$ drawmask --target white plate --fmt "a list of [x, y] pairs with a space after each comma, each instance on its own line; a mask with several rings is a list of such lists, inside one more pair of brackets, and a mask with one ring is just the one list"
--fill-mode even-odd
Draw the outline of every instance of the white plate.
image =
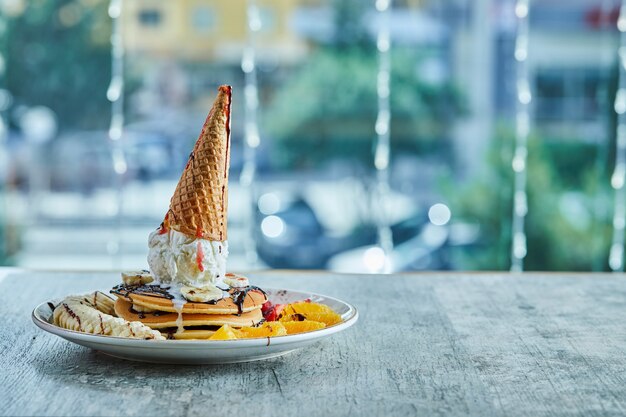
[[[279, 356], [310, 345], [333, 334], [344, 330], [355, 324], [358, 318], [358, 313], [355, 307], [341, 300], [312, 293], [288, 290], [265, 289], [272, 303], [289, 303], [309, 298], [315, 302], [327, 305], [343, 317], [342, 323], [318, 330], [305, 333], [261, 339], [248, 339], [224, 341], [186, 340], [145, 340], [89, 334], [61, 328], [51, 323], [52, 312], [48, 303], [42, 303], [32, 312], [32, 318], [35, 324], [42, 329], [77, 344], [95, 349], [109, 355], [130, 360], [159, 363], [192, 364], [209, 364], [247, 362]], [[56, 306], [62, 299], [50, 301]]]

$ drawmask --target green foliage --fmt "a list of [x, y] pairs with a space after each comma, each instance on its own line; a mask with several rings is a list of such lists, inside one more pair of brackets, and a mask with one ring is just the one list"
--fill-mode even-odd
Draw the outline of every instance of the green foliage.
[[[280, 90], [273, 98], [265, 114], [268, 133], [281, 149], [275, 153], [284, 159], [275, 162], [282, 166], [314, 165], [330, 155], [370, 162], [377, 108], [376, 82], [378, 61], [375, 52], [363, 48], [327, 47], [314, 52], [310, 59]], [[392, 144], [399, 150], [417, 153], [436, 148], [445, 152], [445, 139], [452, 116], [463, 112], [460, 95], [451, 84], [432, 85], [422, 80], [417, 70], [420, 62], [428, 56], [427, 52], [418, 53], [399, 49], [392, 54], [391, 103], [392, 118], [391, 125]]]
[[108, 41], [110, 34], [110, 24], [107, 12], [107, 2], [102, 0], [87, 2], [64, 0], [25, 1], [25, 10], [16, 16], [9, 16], [6, 52], [6, 59], [9, 64], [6, 74], [6, 85], [14, 97], [14, 105], [36, 106], [41, 104], [55, 110], [61, 129], [80, 128], [103, 128], [107, 125], [109, 108], [105, 95], [111, 73], [110, 45]]
[[[611, 233], [611, 194], [607, 177], [598, 178], [595, 162], [597, 147], [579, 143], [546, 143], [536, 136], [529, 140], [527, 170], [528, 213], [525, 228], [527, 236], [528, 253], [525, 262], [525, 270], [605, 270]], [[513, 172], [511, 166], [513, 146], [513, 135], [501, 128], [488, 155], [486, 172], [459, 192], [459, 188], [448, 183], [446, 192], [451, 196], [453, 211], [462, 219], [479, 224], [483, 240], [481, 248], [470, 255], [459, 259], [459, 269], [508, 269], [510, 265]]]

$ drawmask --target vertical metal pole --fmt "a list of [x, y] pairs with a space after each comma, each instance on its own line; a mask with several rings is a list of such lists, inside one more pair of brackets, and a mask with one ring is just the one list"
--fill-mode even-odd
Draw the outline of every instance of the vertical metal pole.
[[116, 193], [116, 232], [107, 243], [107, 251], [111, 255], [113, 267], [120, 266], [120, 250], [122, 226], [123, 196], [123, 184], [124, 176], [127, 170], [127, 163], [122, 143], [124, 124], [124, 51], [123, 34], [121, 18], [122, 10], [122, 0], [111, 0], [109, 4], [108, 13], [112, 21], [111, 44], [111, 80], [106, 93], [107, 98], [111, 103], [111, 119], [108, 133], [113, 167], [115, 173]]
[[391, 47], [390, 26], [390, 18], [391, 0], [376, 0], [376, 8], [379, 14], [379, 20], [377, 38], [378, 64], [377, 83], [378, 110], [375, 127], [376, 137], [374, 160], [377, 178], [374, 206], [378, 209], [376, 216], [379, 246], [384, 255], [384, 263], [378, 272], [387, 273], [391, 272], [390, 256], [393, 249], [393, 238], [389, 223], [388, 213], [386, 208], [390, 189], [389, 167], [390, 161], [390, 123], [391, 119], [390, 102], [390, 85], [391, 63], [390, 51]]
[[512, 162], [512, 168], [514, 172], [514, 189], [513, 202], [512, 225], [511, 271], [524, 271], [524, 259], [527, 254], [527, 243], [525, 229], [525, 220], [528, 210], [526, 186], [527, 178], [527, 158], [528, 150], [527, 145], [530, 128], [530, 113], [529, 108], [532, 97], [530, 87], [528, 66], [527, 62], [528, 54], [529, 30], [529, 0], [517, 0], [515, 7], [515, 13], [517, 20], [517, 29], [514, 56], [516, 63], [516, 90], [517, 94], [516, 117], [515, 150]]
[[611, 185], [614, 191], [613, 237], [609, 257], [609, 267], [616, 272], [624, 272], [624, 234], [626, 218], [625, 192], [626, 166], [626, 0], [622, 0], [617, 26], [620, 33], [620, 45], [618, 50], [619, 78], [619, 83], [614, 105], [617, 115], [615, 167], [611, 179]]
[[260, 135], [258, 125], [258, 86], [256, 66], [256, 37], [262, 26], [259, 9], [255, 0], [247, 0], [247, 43], [243, 53], [241, 67], [245, 77], [244, 98], [245, 102], [244, 161], [240, 181], [247, 194], [247, 209], [244, 227], [245, 233], [244, 247], [247, 263], [251, 266], [257, 264], [258, 256], [256, 249], [255, 229], [256, 221], [256, 197], [255, 186], [257, 149], [260, 144]]

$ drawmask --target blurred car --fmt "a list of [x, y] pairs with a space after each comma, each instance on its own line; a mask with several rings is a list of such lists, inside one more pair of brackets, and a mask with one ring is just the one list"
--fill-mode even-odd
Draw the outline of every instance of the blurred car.
[[336, 237], [330, 236], [321, 224], [311, 206], [300, 196], [283, 198], [279, 209], [270, 211], [264, 209], [262, 205], [257, 211], [257, 221], [258, 227], [256, 232], [257, 252], [259, 256], [270, 268], [316, 269], [324, 268], [329, 259], [337, 253], [368, 242], [372, 237], [371, 231], [359, 231], [346, 237]]
[[79, 191], [85, 193], [91, 192], [98, 188], [113, 186], [115, 179], [113, 168], [110, 146], [108, 142], [108, 134], [104, 131], [78, 131], [64, 134], [47, 144], [49, 157], [47, 161], [48, 166], [42, 168], [50, 170], [50, 189], [54, 191]]
[[[115, 185], [116, 177], [113, 158], [113, 146], [106, 131], [74, 131], [60, 136], [49, 144], [47, 163], [50, 171], [50, 188], [59, 191], [80, 191], [88, 193], [98, 188], [111, 187]], [[183, 150], [180, 144], [181, 138], [153, 130], [145, 130], [132, 126], [125, 130], [124, 137], [119, 143], [124, 155], [126, 164], [124, 175], [127, 180], [134, 179], [145, 182], [154, 180], [178, 177], [186, 161], [191, 148]]]
[[[260, 257], [271, 268], [316, 269], [326, 268], [340, 272], [372, 273], [383, 271], [387, 259], [383, 251], [377, 246], [378, 236], [377, 229], [372, 225], [363, 225], [344, 236], [334, 236], [322, 226], [315, 212], [303, 197], [297, 194], [282, 193], [270, 193], [260, 197], [257, 209], [257, 221], [258, 227], [256, 233], [257, 251]], [[449, 249], [460, 245], [470, 245], [477, 240], [477, 230], [469, 225], [455, 224], [437, 225], [432, 222], [427, 212], [420, 212], [390, 226], [394, 244], [394, 248], [388, 259], [389, 269], [393, 271], [451, 269]]]
[[388, 255], [377, 245], [369, 245], [353, 249], [336, 255], [329, 260], [327, 268], [336, 272], [351, 273], [368, 273], [414, 271], [419, 270], [446, 270], [455, 269], [452, 259], [452, 250], [462, 247], [466, 248], [477, 245], [479, 233], [476, 225], [462, 223], [439, 225], [434, 224], [428, 219], [424, 222], [418, 223], [424, 218], [416, 217], [390, 227], [394, 238], [394, 246]]

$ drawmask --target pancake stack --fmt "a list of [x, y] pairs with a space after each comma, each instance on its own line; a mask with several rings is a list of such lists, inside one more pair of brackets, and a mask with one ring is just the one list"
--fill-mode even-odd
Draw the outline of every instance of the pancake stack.
[[[118, 296], [114, 306], [116, 315], [130, 322], [137, 321], [155, 330], [159, 331], [166, 337], [172, 339], [208, 339], [217, 329], [226, 324], [234, 328], [238, 328], [246, 326], [256, 326], [264, 321], [261, 307], [267, 300], [267, 296], [260, 288], [252, 286], [223, 288], [223, 295], [221, 299], [208, 302], [192, 302], [187, 300], [173, 287], [161, 284], [138, 283], [134, 284], [121, 284], [113, 288], [111, 292]], [[226, 274], [230, 278], [237, 278], [232, 274]]]

